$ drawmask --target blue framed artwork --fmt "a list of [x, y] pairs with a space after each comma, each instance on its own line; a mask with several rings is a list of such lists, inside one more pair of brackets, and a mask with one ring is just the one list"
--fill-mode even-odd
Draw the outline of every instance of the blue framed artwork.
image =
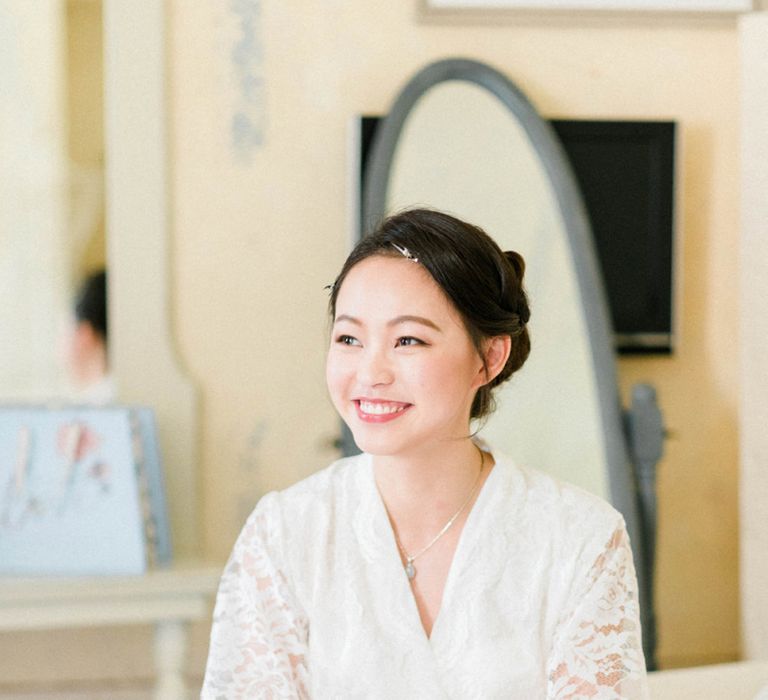
[[49, 408], [40, 406], [0, 406], [0, 575], [64, 575], [139, 574], [151, 567], [169, 563], [171, 556], [170, 536], [154, 417], [151, 409], [130, 406]]

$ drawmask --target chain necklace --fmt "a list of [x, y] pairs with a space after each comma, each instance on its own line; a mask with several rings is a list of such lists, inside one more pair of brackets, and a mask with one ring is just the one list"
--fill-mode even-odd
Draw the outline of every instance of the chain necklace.
[[[467, 498], [460, 507], [431, 541], [417, 553], [413, 555], [409, 555], [402, 544], [394, 528], [393, 532], [397, 546], [405, 561], [404, 570], [410, 582], [415, 578], [417, 571], [414, 565], [414, 561], [429, 550], [450, 528], [456, 520], [469, 504], [476, 493], [480, 483], [480, 478], [483, 472], [484, 466], [484, 454], [478, 446], [481, 458], [480, 469], [472, 488]], [[385, 505], [390, 522], [392, 519]]]

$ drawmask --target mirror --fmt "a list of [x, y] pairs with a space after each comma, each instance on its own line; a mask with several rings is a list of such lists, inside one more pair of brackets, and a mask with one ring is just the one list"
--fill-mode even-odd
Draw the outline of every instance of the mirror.
[[[518, 250], [527, 262], [526, 287], [535, 313], [529, 325], [534, 350], [524, 368], [498, 395], [498, 409], [482, 430], [482, 435], [500, 451], [514, 456], [520, 462], [550, 472], [609, 500], [607, 465], [600, 432], [597, 387], [593, 380], [586, 327], [575, 274], [567, 246], [568, 240], [546, 174], [522, 127], [492, 93], [469, 81], [446, 81], [434, 86], [417, 101], [404, 124], [390, 172], [386, 209], [389, 213], [419, 202], [447, 211], [493, 232], [502, 249]], [[548, 405], [558, 404], [558, 440], [549, 439], [551, 420], [527, 405], [537, 392]], [[452, 105], [463, 105], [460, 115]]]
[[494, 69], [471, 60], [451, 59], [434, 63], [417, 74], [404, 88], [378, 130], [367, 170], [362, 221], [372, 225], [388, 213], [416, 205], [441, 209], [482, 226], [504, 249], [518, 250], [527, 262], [526, 280], [532, 308], [532, 354], [525, 367], [498, 393], [498, 410], [479, 433], [491, 445], [522, 463], [542, 470], [594, 492], [611, 502], [624, 516], [632, 543], [639, 584], [647, 664], [653, 668], [654, 640], [650, 580], [648, 574], [633, 471], [624, 433], [607, 310], [585, 210], [567, 161], [554, 134], [517, 87]]
[[[0, 236], [3, 254], [0, 258], [0, 329], [13, 341], [0, 344], [0, 401], [46, 401], [61, 394], [63, 379], [56, 348], [62, 322], [71, 312], [72, 297], [83, 273], [100, 256], [109, 269], [109, 359], [119, 402], [151, 406], [157, 419], [172, 530], [174, 558], [200, 557], [197, 462], [198, 439], [196, 390], [181, 368], [174, 348], [171, 306], [173, 285], [169, 265], [170, 210], [168, 193], [167, 128], [166, 4], [161, 0], [127, 3], [122, 0], [60, 0], [44, 3], [10, 0], [0, 3], [0, 65], [7, 89], [0, 131]], [[98, 94], [84, 106], [83, 91]], [[77, 141], [89, 144], [82, 149], [68, 146]]]
[[0, 397], [4, 400], [43, 400], [76, 394], [63, 359], [69, 335], [75, 289], [87, 273], [104, 267], [102, 20], [100, 3], [77, 0], [36, 5], [15, 0], [0, 5], [0, 68], [4, 77], [3, 119], [0, 123], [0, 199], [3, 203], [0, 221], [4, 254], [0, 257], [0, 326], [14, 339], [0, 348]]

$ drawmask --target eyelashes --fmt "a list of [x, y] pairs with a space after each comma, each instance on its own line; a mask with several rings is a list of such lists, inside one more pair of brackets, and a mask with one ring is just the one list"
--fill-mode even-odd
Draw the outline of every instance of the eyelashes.
[[397, 339], [397, 347], [406, 347], [420, 345], [427, 345], [424, 341], [412, 336], [405, 336]]
[[[395, 347], [407, 347], [424, 346], [428, 345], [426, 342], [413, 336], [401, 336], [395, 342]], [[337, 344], [354, 347], [358, 346], [362, 346], [362, 344], [356, 337], [346, 334], [342, 334], [337, 337], [335, 341]]]

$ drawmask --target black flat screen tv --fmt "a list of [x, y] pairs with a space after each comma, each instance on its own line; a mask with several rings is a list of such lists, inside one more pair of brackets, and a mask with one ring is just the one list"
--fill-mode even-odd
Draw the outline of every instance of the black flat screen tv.
[[669, 121], [608, 121], [551, 119], [550, 122], [566, 151], [584, 200], [593, 233], [611, 315], [616, 349], [621, 353], [671, 353], [673, 346], [673, 281], [675, 158], [676, 123]]
[[[610, 121], [549, 119], [550, 123], [563, 146], [582, 194], [590, 221], [612, 321], [615, 349], [622, 354], [670, 354], [673, 349], [673, 278], [675, 159], [676, 124], [670, 121]], [[365, 116], [360, 120], [360, 185], [380, 116]]]

